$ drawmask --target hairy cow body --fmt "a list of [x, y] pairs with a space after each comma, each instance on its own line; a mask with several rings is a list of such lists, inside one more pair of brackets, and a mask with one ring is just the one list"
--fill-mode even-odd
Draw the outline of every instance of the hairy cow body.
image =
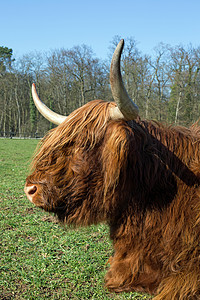
[[[199, 283], [200, 279], [200, 268], [199, 264], [200, 246], [199, 242], [200, 230], [200, 190], [199, 186], [200, 178], [200, 127], [196, 124], [189, 129], [182, 127], [168, 127], [155, 122], [142, 121], [134, 112], [134, 121], [122, 110], [122, 114], [128, 116], [124, 118], [113, 117], [113, 113], [118, 109], [119, 104], [105, 102], [101, 100], [95, 100], [76, 110], [56, 128], [49, 132], [42, 142], [33, 162], [33, 171], [26, 181], [25, 191], [30, 201], [49, 212], [54, 212], [64, 224], [88, 225], [106, 221], [110, 227], [110, 236], [113, 241], [114, 255], [109, 260], [110, 267], [105, 279], [106, 285], [109, 289], [117, 292], [126, 291], [138, 291], [147, 292], [155, 295], [155, 299], [198, 299], [200, 295]], [[118, 110], [117, 117], [121, 114]]]

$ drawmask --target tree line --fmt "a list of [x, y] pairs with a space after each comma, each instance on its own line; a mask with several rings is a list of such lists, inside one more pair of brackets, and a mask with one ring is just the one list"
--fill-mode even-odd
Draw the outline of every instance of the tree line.
[[[53, 110], [64, 115], [68, 115], [74, 110], [89, 101], [95, 99], [103, 99], [112, 102], [112, 97], [109, 85], [109, 71], [112, 54], [120, 38], [116, 35], [111, 42], [109, 60], [103, 61], [96, 57], [92, 49], [86, 45], [76, 46], [70, 49], [57, 49], [46, 53], [36, 52], [25, 55], [17, 59], [13, 59], [13, 50], [6, 47], [0, 46], [0, 135], [11, 132], [21, 135], [35, 135], [39, 132], [41, 136], [54, 126], [38, 113], [34, 105], [31, 94], [31, 86], [34, 81], [40, 98]], [[195, 48], [191, 45], [187, 46], [178, 45], [173, 47], [162, 43], [157, 46], [151, 56], [142, 53], [138, 48], [136, 41], [130, 37], [125, 40], [125, 48], [122, 56], [121, 67], [124, 83], [130, 96], [139, 107], [141, 118], [157, 120], [163, 122], [188, 126], [198, 120], [200, 109], [200, 47]]]

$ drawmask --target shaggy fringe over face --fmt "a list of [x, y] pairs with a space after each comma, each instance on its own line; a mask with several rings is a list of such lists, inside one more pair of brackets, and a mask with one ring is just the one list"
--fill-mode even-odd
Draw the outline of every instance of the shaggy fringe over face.
[[83, 149], [91, 149], [98, 143], [102, 136], [105, 132], [105, 128], [108, 122], [109, 118], [108, 106], [110, 106], [113, 104], [99, 100], [95, 100], [90, 102], [71, 113], [69, 117], [62, 123], [57, 127], [48, 132], [47, 134], [41, 142], [40, 148], [34, 160], [33, 165], [33, 169], [38, 165], [39, 161], [46, 160], [47, 157], [51, 156], [54, 151], [56, 152], [66, 146], [71, 146], [75, 143], [78, 148]]

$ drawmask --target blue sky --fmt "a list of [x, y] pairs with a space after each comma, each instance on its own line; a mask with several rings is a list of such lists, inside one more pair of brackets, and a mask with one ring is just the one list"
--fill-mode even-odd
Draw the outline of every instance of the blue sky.
[[36, 0], [32, 1], [28, 0], [0, 0], [0, 9], [1, 13], [0, 22], [0, 46], [5, 46], [12, 48], [16, 57], [29, 53], [35, 50], [40, 51], [47, 51], [58, 48], [70, 48], [76, 45], [85, 44], [92, 47], [95, 54], [100, 58], [107, 58], [110, 43], [115, 35], [119, 35], [124, 38], [133, 36], [138, 43], [138, 48], [144, 53], [152, 54], [153, 48], [161, 42], [173, 45], [181, 44], [186, 45], [190, 43], [195, 47], [200, 46], [200, 0], [127, 0], [64, 0]]

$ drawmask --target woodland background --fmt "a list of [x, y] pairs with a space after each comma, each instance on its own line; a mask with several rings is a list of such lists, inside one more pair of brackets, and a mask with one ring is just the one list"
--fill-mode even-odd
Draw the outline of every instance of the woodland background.
[[[101, 99], [112, 101], [109, 83], [109, 69], [113, 52], [120, 38], [116, 35], [110, 43], [108, 59], [103, 61], [96, 57], [92, 49], [86, 45], [76, 46], [70, 49], [57, 49], [45, 53], [33, 52], [18, 58], [13, 58], [13, 50], [4, 46], [0, 46], [0, 136], [19, 136], [36, 137], [43, 136], [47, 130], [51, 129], [54, 125], [45, 120], [37, 111], [34, 105], [31, 94], [31, 84], [35, 82], [39, 96], [48, 107], [60, 114], [67, 115], [80, 106], [93, 99]], [[147, 119], [153, 119], [163, 122], [188, 126], [198, 120], [200, 109], [200, 47], [195, 48], [191, 45], [185, 46], [172, 46], [161, 43], [155, 48], [151, 56], [141, 53], [134, 38], [130, 37], [125, 40], [125, 47], [122, 57], [121, 68], [125, 85], [130, 96], [139, 107], [141, 117]]]

